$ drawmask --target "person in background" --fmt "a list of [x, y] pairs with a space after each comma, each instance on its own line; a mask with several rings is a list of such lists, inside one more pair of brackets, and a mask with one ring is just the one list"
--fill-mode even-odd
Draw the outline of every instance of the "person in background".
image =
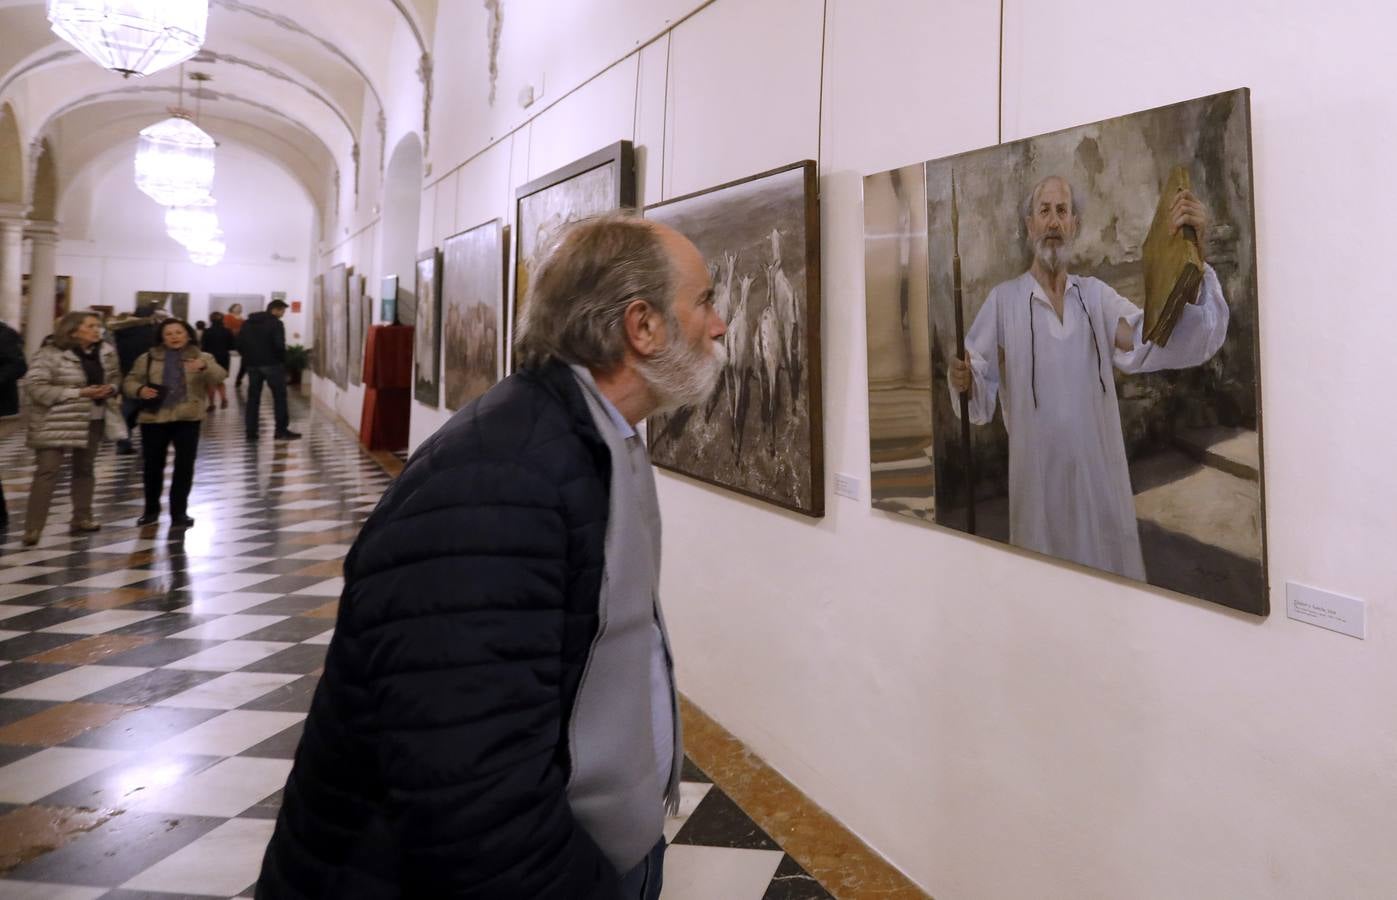
[[202, 320], [197, 320], [194, 325], [194, 332], [197, 338], [198, 346], [202, 347], [202, 342], [203, 336], [207, 328], [207, 323]]
[[224, 381], [228, 373], [209, 353], [200, 351], [195, 341], [194, 330], [183, 320], [170, 319], [161, 324], [158, 343], [139, 358], [123, 382], [124, 393], [142, 404], [138, 419], [142, 433], [145, 502], [143, 514], [135, 522], [140, 527], [154, 524], [159, 520], [164, 471], [169, 445], [175, 448], [174, 471], [170, 489], [170, 508], [172, 529], [190, 528], [195, 522], [187, 513], [187, 503], [192, 484], [201, 426], [205, 413], [205, 402], [211, 387]]
[[[18, 382], [27, 370], [22, 340], [17, 331], [0, 321], [0, 418], [17, 415], [19, 410]], [[0, 532], [8, 527], [8, 512], [5, 502], [2, 482], [0, 482]]]
[[[152, 304], [142, 304], [137, 306], [133, 314], [125, 314], [108, 320], [107, 327], [115, 345], [119, 360], [120, 374], [124, 377], [138, 358], [156, 341], [157, 326], [156, 307]], [[137, 402], [124, 397], [121, 402], [122, 413], [129, 433], [134, 430], [139, 407]], [[117, 440], [117, 453], [125, 455], [135, 454], [135, 450], [131, 438]]]
[[[210, 317], [211, 321], [207, 330], [200, 337], [200, 348], [211, 356], [226, 373], [231, 371], [231, 353], [234, 343], [234, 336], [224, 323], [224, 314], [220, 312], [213, 312]], [[209, 388], [207, 412], [215, 409], [214, 401], [215, 395], [221, 399], [221, 408], [227, 409], [228, 404], [225, 381], [221, 381]]]
[[248, 441], [258, 440], [261, 395], [264, 382], [271, 390], [274, 404], [275, 429], [274, 439], [291, 440], [301, 438], [300, 434], [290, 430], [285, 357], [285, 329], [281, 320], [289, 306], [283, 300], [273, 300], [265, 311], [254, 313], [241, 328], [237, 344], [241, 360], [240, 377], [243, 371], [250, 371], [244, 430]]
[[[238, 336], [244, 323], [243, 306], [238, 303], [233, 303], [224, 315], [223, 323], [233, 336], [235, 350]], [[240, 387], [247, 372], [247, 364], [240, 359], [239, 370], [235, 379], [235, 390]]]
[[120, 419], [117, 384], [120, 378], [118, 354], [101, 340], [101, 318], [91, 311], [75, 311], [64, 315], [57, 324], [52, 339], [39, 349], [23, 382], [29, 402], [28, 445], [36, 451], [36, 471], [28, 498], [23, 545], [36, 545], [48, 518], [52, 496], [65, 453], [72, 451], [72, 534], [95, 532], [102, 527], [93, 518], [94, 465], [107, 418]]

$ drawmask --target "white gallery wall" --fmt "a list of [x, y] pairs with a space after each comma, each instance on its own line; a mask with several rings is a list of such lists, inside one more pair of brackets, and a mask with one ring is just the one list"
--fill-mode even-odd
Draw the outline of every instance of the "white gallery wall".
[[[1244, 86], [1252, 88], [1272, 615], [1264, 620], [897, 519], [869, 508], [861, 176], [995, 143], [1000, 126], [1000, 5], [968, 0], [717, 0], [709, 3], [606, 0], [590, 16], [538, 16], [543, 4], [506, 5], [496, 104], [490, 106], [482, 4], [444, 0], [439, 5], [434, 135], [420, 211], [419, 250], [496, 216], [511, 222], [515, 187], [620, 138], [636, 141], [642, 202], [651, 203], [808, 157], [821, 161], [826, 474], [851, 473], [865, 485], [858, 502], [828, 494], [828, 516], [813, 521], [666, 473], [659, 477], [665, 521], [664, 595], [683, 692], [936, 897], [1264, 898], [1391, 897], [1397, 877], [1397, 639], [1389, 612], [1395, 568], [1388, 549], [1397, 499], [1390, 394], [1397, 360], [1374, 344], [1397, 324], [1383, 260], [1397, 178], [1386, 158], [1397, 139], [1397, 103], [1388, 41], [1397, 13], [1368, 3], [1227, 3], [1185, 8], [1172, 18], [1142, 0], [1005, 0], [1002, 27], [1004, 141]], [[1363, 642], [1296, 622], [1284, 615], [1287, 579], [1366, 598], [1370, 628]], [[372, 228], [321, 257], [377, 272]], [[449, 414], [413, 403], [412, 446], [421, 443]], [[517, 103], [523, 85], [545, 86], [534, 108]]]
[[[165, 233], [164, 209], [135, 187], [132, 167], [136, 141], [114, 148], [64, 193], [59, 212], [63, 238], [57, 249], [57, 274], [72, 276], [72, 308], [110, 304], [118, 312], [132, 312], [137, 291], [190, 292], [190, 321], [208, 320], [210, 294], [259, 294], [269, 301], [273, 291], [285, 291], [289, 300], [308, 300], [316, 215], [309, 195], [292, 176], [262, 155], [225, 141], [219, 148], [214, 191], [228, 252], [223, 262], [211, 268], [192, 264], [186, 251]], [[288, 313], [285, 320], [288, 343], [308, 342], [306, 306], [300, 314]]]

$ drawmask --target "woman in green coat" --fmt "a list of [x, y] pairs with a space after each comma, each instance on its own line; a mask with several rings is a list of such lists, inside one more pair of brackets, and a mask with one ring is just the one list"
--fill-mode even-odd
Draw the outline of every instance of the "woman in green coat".
[[191, 489], [200, 433], [209, 389], [225, 380], [227, 373], [210, 354], [199, 351], [192, 327], [184, 321], [169, 319], [160, 324], [156, 345], [136, 360], [123, 384], [124, 393], [142, 404], [138, 419], [142, 433], [145, 503], [143, 513], [135, 524], [141, 527], [157, 523], [160, 514], [164, 471], [169, 445], [175, 448], [174, 471], [169, 495], [172, 529], [192, 527], [194, 521], [187, 513], [187, 501]]
[[116, 351], [102, 342], [101, 319], [91, 311], [75, 311], [64, 315], [57, 324], [51, 339], [36, 352], [23, 383], [30, 403], [27, 444], [36, 451], [36, 470], [27, 503], [23, 545], [36, 545], [48, 518], [51, 500], [65, 454], [72, 453], [72, 533], [94, 532], [101, 527], [93, 518], [94, 464], [109, 418], [112, 427], [124, 433], [118, 398], [119, 367]]

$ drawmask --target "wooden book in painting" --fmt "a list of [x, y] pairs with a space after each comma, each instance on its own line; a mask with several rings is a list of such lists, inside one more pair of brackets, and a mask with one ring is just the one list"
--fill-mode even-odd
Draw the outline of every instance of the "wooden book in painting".
[[1194, 301], [1203, 278], [1203, 262], [1194, 228], [1186, 227], [1171, 234], [1171, 210], [1178, 194], [1191, 189], [1190, 178], [1186, 167], [1176, 166], [1171, 172], [1161, 193], [1155, 216], [1144, 245], [1145, 301], [1144, 339], [1160, 346], [1166, 346], [1185, 304]]

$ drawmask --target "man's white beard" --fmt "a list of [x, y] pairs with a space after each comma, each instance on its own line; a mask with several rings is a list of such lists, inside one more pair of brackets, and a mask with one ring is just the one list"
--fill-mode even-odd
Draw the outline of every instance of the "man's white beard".
[[1071, 242], [1064, 237], [1053, 243], [1048, 242], [1049, 236], [1045, 235], [1037, 240], [1034, 247], [1036, 258], [1048, 272], [1055, 273], [1062, 271], [1070, 260], [1071, 252]]
[[652, 357], [637, 363], [637, 370], [650, 388], [658, 404], [655, 412], [662, 413], [703, 402], [711, 395], [726, 363], [726, 349], [722, 343], [710, 340], [691, 346], [684, 340], [677, 322], [671, 321], [668, 330], [673, 337], [664, 348]]

